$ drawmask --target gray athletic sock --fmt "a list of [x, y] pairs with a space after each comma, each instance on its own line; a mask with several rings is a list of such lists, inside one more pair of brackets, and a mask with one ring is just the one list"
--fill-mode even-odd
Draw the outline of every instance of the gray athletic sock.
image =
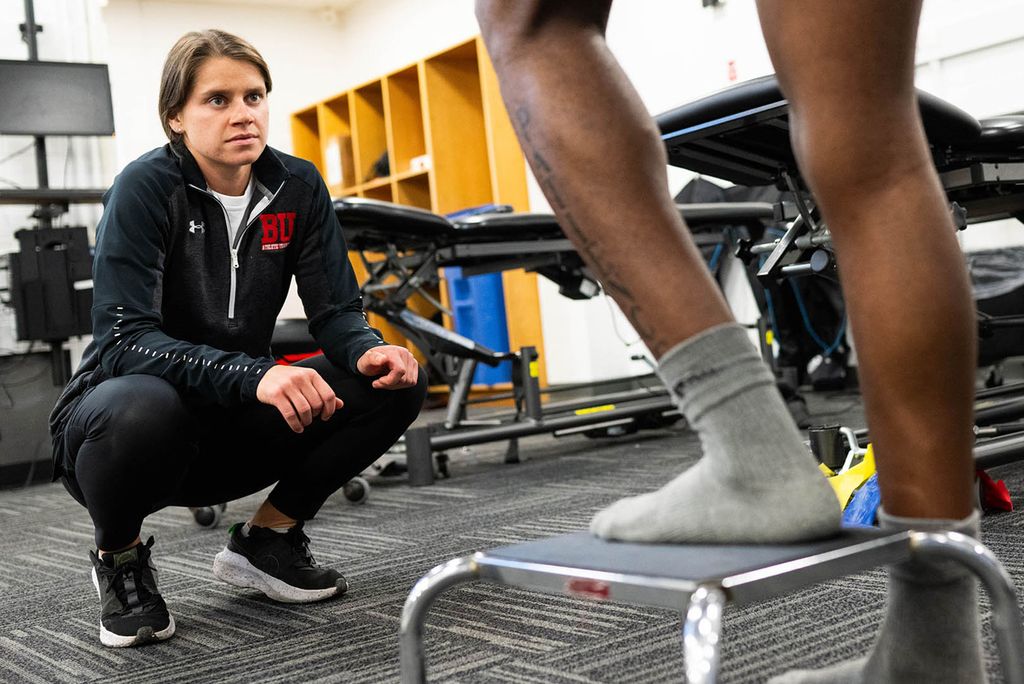
[[590, 530], [599, 537], [629, 541], [665, 542], [778, 543], [829, 536], [838, 530], [841, 512], [836, 498], [805, 445], [776, 387], [773, 376], [754, 349], [744, 328], [732, 323], [711, 328], [669, 350], [660, 361], [659, 374], [671, 390], [681, 410], [701, 439], [704, 455], [698, 463], [655, 492], [618, 501], [593, 517]]
[[[887, 612], [872, 651], [866, 657], [821, 670], [790, 672], [770, 680], [771, 684], [813, 684], [817, 683], [860, 684], [902, 684], [908, 682], [927, 682], [931, 684], [973, 684], [985, 681], [978, 621], [977, 587], [974, 573], [954, 561], [914, 560], [891, 567], [889, 571]], [[880, 510], [879, 517], [882, 528], [892, 530], [955, 531], [977, 538], [980, 531], [978, 511], [962, 520], [921, 519], [892, 516]]]

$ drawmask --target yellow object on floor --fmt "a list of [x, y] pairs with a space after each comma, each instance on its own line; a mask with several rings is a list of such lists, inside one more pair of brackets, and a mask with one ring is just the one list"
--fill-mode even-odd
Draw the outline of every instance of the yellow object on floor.
[[[873, 447], [869, 444], [863, 459], [859, 464], [840, 474], [828, 477], [829, 482], [836, 494], [841, 508], [845, 509], [853, 493], [876, 472], [875, 461], [873, 454]], [[822, 465], [823, 472], [827, 467]]]

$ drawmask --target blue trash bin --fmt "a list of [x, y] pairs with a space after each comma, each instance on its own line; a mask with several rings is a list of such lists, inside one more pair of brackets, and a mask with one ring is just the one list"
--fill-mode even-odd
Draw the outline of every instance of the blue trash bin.
[[[509, 352], [508, 328], [506, 317], [502, 279], [500, 273], [486, 274], [464, 277], [460, 267], [447, 267], [444, 272], [448, 287], [450, 307], [453, 313], [455, 331], [495, 351]], [[511, 382], [512, 376], [511, 361], [506, 361], [494, 367], [482, 363], [478, 364], [473, 379], [474, 384], [490, 385]]]

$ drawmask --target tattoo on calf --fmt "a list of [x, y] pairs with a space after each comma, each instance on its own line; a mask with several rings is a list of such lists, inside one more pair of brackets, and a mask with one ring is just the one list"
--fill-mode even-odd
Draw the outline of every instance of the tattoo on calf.
[[667, 340], [660, 339], [653, 321], [648, 321], [649, 314], [623, 283], [613, 260], [602, 258], [602, 246], [581, 230], [557, 186], [554, 171], [531, 136], [531, 114], [525, 106], [512, 107], [514, 125], [541, 189], [551, 204], [567, 236], [577, 247], [586, 262], [595, 272], [607, 291], [620, 306], [639, 334], [644, 340], [653, 354], [658, 358], [668, 347]]

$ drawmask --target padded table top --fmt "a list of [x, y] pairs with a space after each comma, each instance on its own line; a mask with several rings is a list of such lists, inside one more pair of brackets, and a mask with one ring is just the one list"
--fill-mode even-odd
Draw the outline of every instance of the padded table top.
[[[369, 251], [380, 250], [393, 243], [400, 249], [414, 250], [427, 247], [549, 240], [562, 240], [566, 238], [555, 216], [548, 213], [487, 213], [452, 221], [425, 210], [384, 201], [361, 198], [334, 199], [334, 208], [350, 248]], [[679, 212], [691, 225], [740, 223], [752, 220], [778, 220], [775, 204], [761, 202], [686, 204], [677, 205]]]
[[840, 549], [865, 542], [905, 535], [866, 529], [845, 529], [836, 537], [815, 542], [781, 545], [658, 544], [611, 542], [600, 539], [588, 532], [580, 532], [493, 549], [485, 552], [483, 556], [510, 561], [568, 567], [576, 569], [702, 582], [714, 581], [759, 569]]
[[563, 239], [565, 236], [554, 215], [537, 213], [494, 213], [478, 215], [456, 221], [455, 226], [459, 243], [553, 239]]
[[1003, 151], [1011, 149], [1017, 149], [1024, 153], [1024, 115], [1009, 115], [981, 120], [981, 136], [970, 146], [975, 149], [989, 151]]
[[[775, 182], [780, 168], [796, 169], [788, 133], [788, 103], [780, 90], [775, 76], [771, 75], [738, 84], [659, 115], [656, 120], [668, 150], [671, 164], [742, 184], [753, 185]], [[982, 128], [977, 120], [948, 102], [922, 91], [918, 91], [918, 101], [927, 136], [932, 145], [939, 148], [968, 144], [979, 139]]]
[[452, 240], [456, 230], [452, 223], [443, 217], [425, 210], [378, 200], [353, 197], [332, 200], [334, 209], [350, 249], [371, 250], [392, 241], [401, 243], [403, 249], [409, 249]]
[[[773, 74], [728, 87], [697, 100], [683, 105], [658, 116], [656, 122], [664, 135], [679, 134], [689, 129], [755, 109], [775, 104], [788, 104]], [[941, 144], [951, 144], [975, 140], [980, 134], [981, 126], [975, 118], [950, 103], [924, 91], [918, 90], [919, 106], [929, 140]]]
[[554, 216], [550, 214], [508, 213], [497, 213], [474, 216], [452, 223], [446, 218], [425, 210], [384, 201], [361, 198], [345, 198], [333, 200], [334, 209], [351, 249], [373, 250], [389, 243], [396, 243], [402, 250], [428, 246], [549, 239], [563, 239], [564, 235]]

